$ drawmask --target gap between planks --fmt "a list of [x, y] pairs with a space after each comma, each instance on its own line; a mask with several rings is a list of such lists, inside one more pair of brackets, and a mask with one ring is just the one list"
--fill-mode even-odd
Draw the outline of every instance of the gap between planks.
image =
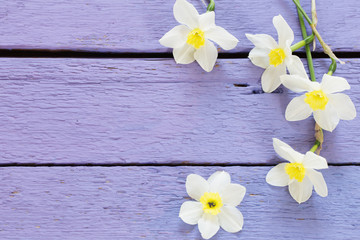
[[[167, 164], [161, 163], [145, 163], [141, 164], [133, 163], [107, 163], [103, 164], [81, 163], [54, 163], [56, 164], [48, 163], [13, 163], [9, 164], [0, 164], [0, 168], [15, 167], [265, 167], [274, 166], [278, 164], [264, 163], [260, 163], [252, 164], [246, 163], [242, 164], [234, 163], [216, 163], [212, 164], [208, 163], [165, 163]], [[360, 166], [360, 163], [328, 163], [328, 166]]]
[[[84, 51], [62, 50], [51, 50], [43, 49], [45, 50], [25, 49], [16, 49], [12, 50], [6, 49], [0, 49], [0, 58], [138, 58], [173, 58], [171, 51], [166, 53], [150, 52], [119, 52], [113, 51], [109, 52], [105, 51]], [[244, 59], [248, 58], [248, 52], [220, 52], [218, 56], [219, 59]], [[360, 52], [334, 52], [338, 58], [359, 58]], [[328, 56], [321, 52], [312, 52], [313, 58], [328, 58]], [[307, 55], [303, 52], [296, 52], [293, 54], [305, 59]]]

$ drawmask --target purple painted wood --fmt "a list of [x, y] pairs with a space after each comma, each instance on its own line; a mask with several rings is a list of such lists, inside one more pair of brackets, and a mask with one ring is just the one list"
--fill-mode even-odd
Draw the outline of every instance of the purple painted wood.
[[247, 189], [246, 196], [239, 208], [245, 219], [243, 232], [231, 234], [221, 230], [213, 239], [244, 239], [248, 240], [275, 239], [343, 240], [357, 239], [360, 233], [359, 215], [360, 207], [360, 191], [358, 191], [358, 167], [335, 167], [322, 171], [327, 182], [330, 196], [321, 199], [315, 192], [309, 201], [300, 205], [291, 198], [286, 188], [272, 187], [263, 180], [270, 167], [229, 167], [225, 168], [209, 167], [120, 167], [102, 168], [97, 167], [31, 168], [0, 168], [0, 180], [2, 184], [0, 191], [0, 239], [34, 239], [38, 240], [61, 239], [201, 239], [197, 228], [183, 223], [177, 215], [182, 202], [189, 200], [184, 186], [187, 174], [194, 173], [207, 177], [216, 170], [226, 170], [232, 175], [232, 181], [244, 185]]
[[[271, 138], [278, 137], [300, 151], [307, 152], [313, 143], [313, 119], [297, 122], [287, 122], [284, 118], [284, 112], [288, 103], [294, 95], [283, 89], [273, 94], [253, 94], [260, 91], [259, 80], [262, 70], [252, 65], [247, 59], [227, 60], [219, 60], [216, 68], [211, 74], [207, 74], [196, 64], [188, 66], [176, 65], [172, 59], [117, 59], [0, 59], [0, 154], [1, 163], [175, 163], [190, 163], [205, 164], [220, 163], [253, 164], [278, 162], [273, 149]], [[360, 144], [359, 118], [352, 121], [342, 121], [332, 134], [325, 134], [325, 143], [322, 155], [331, 163], [359, 163], [360, 148], [356, 147]], [[360, 100], [360, 87], [358, 75], [360, 67], [360, 60], [352, 59], [337, 69], [336, 75], [348, 78], [353, 90], [348, 91], [359, 112]], [[315, 60], [317, 74], [321, 77], [321, 68], [324, 73], [329, 63], [327, 59]], [[235, 87], [233, 83], [248, 84], [248, 87]]]
[[[259, 85], [261, 69], [254, 67], [246, 59], [220, 60], [212, 74], [206, 74], [195, 64], [185, 66], [177, 65], [171, 59], [0, 59], [0, 163], [31, 163], [94, 164], [117, 163], [140, 164], [154, 163], [237, 164], [273, 164], [280, 161], [272, 148], [271, 137], [278, 137], [304, 153], [313, 143], [313, 123], [311, 119], [293, 123], [286, 122], [283, 116], [286, 105], [294, 95], [282, 89], [273, 94], [262, 94]], [[0, 168], [0, 239], [201, 239], [196, 228], [185, 224], [177, 217], [180, 205], [188, 199], [185, 189], [185, 177], [192, 172], [208, 177], [215, 170], [226, 170], [232, 174], [233, 181], [247, 186], [247, 194], [240, 208], [245, 218], [244, 230], [236, 235], [220, 231], [214, 239], [327, 239], [338, 240], [357, 239], [359, 232], [360, 193], [357, 189], [359, 166], [341, 166], [322, 171], [330, 189], [327, 199], [314, 195], [307, 203], [299, 205], [290, 197], [286, 189], [268, 186], [264, 179], [269, 167], [64, 167], [58, 168], [36, 167], [32, 168], [14, 167]], [[174, 1], [107, 0], [95, 1], [14, 0], [3, 3], [0, 12], [0, 49], [59, 49], [121, 52], [170, 52], [158, 43], [158, 39], [177, 23], [171, 14]], [[234, 52], [248, 52], [253, 46], [244, 38], [244, 32], [276, 34], [270, 20], [277, 14], [282, 14], [296, 32], [296, 41], [301, 39], [295, 8], [290, 1], [235, 1], [225, 0], [216, 4], [217, 24], [224, 27], [241, 40]], [[319, 31], [335, 51], [351, 52], [360, 50], [358, 24], [360, 1], [318, 1]], [[341, 122], [334, 133], [325, 135], [323, 155], [330, 163], [341, 164], [360, 163], [359, 119], [349, 122]], [[339, 67], [336, 74], [347, 78], [353, 87], [349, 93], [356, 106], [360, 106], [359, 59], [351, 59], [347, 64]], [[317, 59], [315, 63], [317, 75], [321, 76], [321, 68], [325, 72], [329, 62], [325, 59]], [[205, 10], [200, 1], [193, 1], [198, 9]], [[308, 11], [310, 1], [302, 1]]]
[[[161, 46], [158, 42], [162, 35], [176, 25], [172, 12], [172, 8], [175, 0], [169, 1], [155, 0], [151, 1], [135, 0], [99, 0], [93, 1], [75, 0], [26, 0], [15, 0], [11, 1], [3, 1], [0, 11], [0, 48], [7, 49], [61, 49], [126, 52], [166, 52], [170, 50]], [[216, 3], [217, 24], [227, 29], [241, 40], [235, 51], [249, 51], [252, 47], [251, 43], [245, 38], [244, 33], [261, 33], [276, 34], [272, 24], [272, 17], [279, 14], [284, 16], [296, 33], [296, 40], [300, 40], [301, 36], [295, 8], [291, 1], [276, 0], [270, 1], [263, 0], [243, 1], [224, 0]], [[335, 51], [360, 51], [359, 38], [360, 40], [360, 31], [355, 31], [358, 27], [360, 11], [360, 2], [356, 0], [340, 1], [334, 0], [317, 1], [319, 22], [318, 27], [327, 43], [332, 46]], [[200, 0], [191, 0], [200, 12], [204, 12], [205, 8]], [[304, 8], [310, 13], [310, 1], [303, 1]]]

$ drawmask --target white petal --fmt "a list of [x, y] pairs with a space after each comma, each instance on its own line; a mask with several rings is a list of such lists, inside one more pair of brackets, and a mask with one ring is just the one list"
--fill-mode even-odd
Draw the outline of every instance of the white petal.
[[329, 100], [328, 104], [331, 104], [337, 113], [340, 119], [347, 120], [351, 120], [355, 118], [356, 116], [356, 109], [353, 103], [350, 98], [350, 97], [345, 94], [339, 93], [335, 94], [329, 94], [328, 96]]
[[193, 201], [187, 201], [183, 203], [180, 209], [179, 216], [185, 223], [193, 225], [197, 224], [199, 220], [202, 216], [203, 212], [203, 207], [202, 203]]
[[285, 167], [287, 163], [281, 163], [271, 169], [268, 173], [266, 177], [266, 182], [271, 185], [276, 186], [282, 187], [288, 185], [290, 181], [289, 175], [287, 173], [286, 174]]
[[205, 42], [204, 46], [201, 47], [195, 51], [194, 56], [194, 57], [199, 64], [204, 70], [208, 72], [212, 71], [213, 68], [215, 64], [218, 54], [217, 50], [213, 43], [206, 39]]
[[185, 0], [176, 0], [175, 5], [174, 3], [173, 11], [175, 19], [180, 23], [186, 25], [192, 29], [198, 27], [198, 21], [199, 15], [195, 7], [191, 4]]
[[247, 189], [239, 184], [230, 184], [226, 186], [222, 192], [221, 190], [221, 197], [223, 204], [229, 205], [232, 206], [238, 206], [244, 197]]
[[284, 142], [276, 138], [273, 138], [273, 145], [274, 149], [279, 156], [290, 162], [302, 162], [302, 159], [303, 161], [305, 155], [298, 152], [294, 150], [294, 149]]
[[220, 225], [224, 230], [228, 232], [233, 233], [237, 232], [241, 230], [243, 226], [243, 216], [242, 214], [236, 207], [232, 206], [225, 206], [221, 208], [221, 212], [219, 214], [219, 219]]
[[209, 12], [207, 12], [199, 16], [199, 28], [204, 32], [214, 27], [215, 27], [215, 12], [213, 11]]
[[326, 183], [323, 177], [322, 173], [319, 172], [312, 169], [307, 169], [307, 175], [314, 186], [314, 188], [318, 195], [322, 196], [320, 197], [325, 197], [328, 195], [328, 191]]
[[321, 88], [325, 93], [329, 94], [337, 92], [339, 92], [350, 89], [350, 86], [345, 78], [332, 76], [324, 73], [321, 84]]
[[267, 68], [266, 69], [262, 75], [261, 80], [263, 90], [268, 93], [272, 92], [281, 85], [280, 76], [286, 74], [286, 68], [285, 64], [280, 64], [282, 65], [276, 66], [278, 67], [270, 66]]
[[305, 168], [318, 169], [324, 169], [328, 168], [328, 166], [327, 162], [325, 158], [318, 155], [312, 152], [308, 151], [305, 155], [303, 163]]
[[216, 216], [209, 214], [204, 213], [202, 217], [199, 219], [198, 224], [198, 228], [201, 234], [202, 238], [207, 239], [208, 239], [215, 235], [219, 229], [220, 227], [218, 216]]
[[190, 30], [189, 28], [184, 25], [179, 25], [175, 27], [168, 32], [159, 40], [160, 44], [166, 47], [173, 48], [177, 48], [181, 47], [186, 43], [187, 35], [189, 34]]
[[318, 110], [314, 112], [314, 118], [316, 122], [319, 126], [325, 130], [332, 132], [335, 129], [339, 122], [339, 117], [337, 114], [336, 110], [329, 104], [327, 104], [325, 108], [325, 110]]
[[307, 91], [309, 92], [313, 90], [313, 85], [311, 81], [307, 78], [304, 78], [300, 76], [296, 75], [284, 75], [280, 77], [282, 84], [287, 88], [294, 92], [300, 93], [301, 92]]
[[287, 46], [283, 47], [283, 49], [285, 53], [285, 60], [286, 64], [291, 63], [292, 61], [292, 53], [291, 46], [290, 44]]
[[303, 64], [301, 60], [298, 56], [292, 55], [290, 57], [289, 55], [290, 62], [288, 59], [287, 68], [288, 70], [291, 75], [297, 75], [309, 81], [306, 71]]
[[278, 45], [274, 39], [269, 35], [265, 34], [254, 34], [256, 35], [250, 34], [245, 34], [248, 39], [256, 46], [254, 47], [262, 48], [273, 49], [278, 47]]
[[281, 15], [280, 15], [273, 17], [273, 23], [277, 31], [278, 35], [279, 47], [280, 45], [283, 49], [286, 46], [290, 46], [291, 44], [294, 40], [294, 34], [291, 28], [290, 27]]
[[191, 45], [185, 43], [182, 47], [173, 49], [173, 55], [176, 62], [176, 63], [181, 64], [187, 64], [191, 63], [195, 60], [194, 56], [195, 50]]
[[210, 191], [213, 192], [221, 192], [231, 183], [231, 179], [230, 174], [224, 171], [217, 171], [208, 178], [208, 182], [210, 186]]
[[298, 182], [297, 180], [293, 181], [289, 186], [289, 191], [291, 195], [299, 204], [306, 201], [311, 197], [312, 193], [313, 185], [307, 176], [305, 176], [302, 182]]
[[307, 118], [311, 115], [313, 111], [309, 105], [303, 100], [307, 97], [304, 95], [302, 95], [298, 97], [293, 98], [286, 108], [285, 117], [287, 121], [297, 121], [302, 120]]
[[266, 68], [270, 65], [269, 60], [269, 56], [268, 56], [271, 50], [269, 49], [267, 49], [255, 47], [250, 51], [249, 56], [248, 56], [252, 63], [257, 66], [262, 68]]
[[191, 174], [187, 176], [186, 183], [186, 188], [188, 195], [194, 199], [199, 201], [201, 197], [204, 193], [209, 191], [209, 185], [207, 181], [205, 179], [198, 175], [194, 174]]
[[228, 31], [221, 27], [217, 26], [216, 26], [212, 28], [205, 32], [205, 36], [206, 38], [211, 40], [218, 44], [219, 46], [225, 50], [229, 50], [235, 48], [238, 42], [238, 39], [228, 32]]

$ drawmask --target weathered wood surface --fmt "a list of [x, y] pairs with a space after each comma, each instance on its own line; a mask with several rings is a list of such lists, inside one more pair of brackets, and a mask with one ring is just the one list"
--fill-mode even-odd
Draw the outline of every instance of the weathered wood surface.
[[[271, 139], [275, 137], [280, 138], [300, 151], [307, 152], [314, 142], [313, 119], [297, 122], [287, 122], [284, 117], [285, 108], [294, 95], [281, 88], [278, 93], [268, 94], [261, 93], [259, 81], [262, 70], [252, 65], [247, 59], [227, 60], [218, 60], [218, 66], [211, 74], [206, 74], [197, 66], [177, 66], [172, 59], [117, 59], [0, 59], [1, 70], [0, 75], [0, 163], [75, 163], [79, 164], [90, 163], [102, 164], [111, 163], [144, 164], [148, 163], [239, 164], [272, 164], [277, 162]], [[360, 139], [359, 117], [352, 121], [341, 121], [336, 130], [331, 134], [326, 134], [323, 155], [331, 163], [360, 163], [360, 151], [358, 147]], [[335, 74], [348, 79], [352, 87], [349, 93], [356, 106], [360, 106], [360, 85], [357, 73], [360, 68], [360, 60], [353, 59], [340, 67]], [[316, 69], [327, 69], [328, 59], [315, 60]], [[248, 87], [237, 87], [233, 84], [248, 84]]]
[[[358, 188], [360, 153], [360, 120], [342, 121], [333, 133], [326, 133], [323, 154], [331, 164], [356, 166], [332, 166], [323, 173], [329, 189], [329, 197], [322, 198], [314, 194], [308, 202], [298, 205], [290, 196], [286, 188], [272, 187], [264, 181], [270, 166], [255, 166], [282, 162], [273, 150], [271, 138], [278, 137], [303, 153], [313, 144], [313, 119], [288, 123], [284, 118], [285, 105], [296, 95], [283, 88], [272, 94], [262, 94], [259, 81], [262, 70], [254, 66], [246, 59], [221, 59], [212, 73], [207, 74], [197, 65], [176, 65], [172, 59], [16, 59], [0, 58], [0, 164], [62, 164], [63, 167], [0, 167], [0, 239], [48, 240], [85, 239], [201, 239], [197, 228], [183, 223], [177, 215], [181, 204], [189, 199], [184, 188], [187, 174], [194, 173], [207, 177], [216, 170], [224, 170], [230, 173], [234, 182], [244, 185], [248, 189], [245, 199], [239, 208], [245, 217], [244, 231], [232, 235], [221, 230], [213, 239], [235, 239], [258, 240], [265, 239], [354, 240], [360, 236], [360, 192]], [[129, 53], [167, 53], [171, 51], [158, 43], [159, 38], [177, 24], [171, 11], [175, 1], [123, 0], [61, 0], [14, 0], [3, 2], [0, 9], [0, 49], [39, 49]], [[295, 42], [301, 39], [296, 11], [292, 1], [274, 0], [233, 1], [223, 0], [216, 3], [216, 23], [225, 28], [239, 39], [240, 43], [232, 52], [247, 52], [253, 47], [245, 37], [244, 33], [267, 33], [277, 37], [271, 19], [281, 13], [295, 31]], [[347, 1], [317, 1], [319, 22], [318, 29], [334, 51], [360, 52], [359, 32], [360, 1], [351, 0]], [[347, 78], [352, 87], [348, 93], [360, 111], [360, 59], [343, 59], [349, 63], [339, 66], [335, 75]], [[66, 164], [165, 164], [198, 164], [202, 165], [221, 164], [227, 167], [205, 166], [191, 166], [70, 167]], [[315, 59], [315, 67], [319, 79], [329, 64], [327, 59]], [[206, 10], [200, 1], [191, 0], [200, 12]], [[310, 1], [301, 0], [303, 6], [310, 13]], [[243, 167], [231, 165], [245, 164], [253, 166]]]
[[335, 167], [322, 171], [329, 187], [329, 197], [321, 198], [314, 193], [309, 201], [300, 205], [291, 198], [286, 188], [273, 187], [267, 184], [264, 179], [269, 167], [228, 167], [224, 168], [212, 167], [102, 167], [21, 168], [0, 168], [1, 187], [0, 192], [0, 239], [35, 239], [39, 240], [58, 239], [195, 239], [201, 239], [196, 227], [185, 224], [177, 215], [182, 202], [189, 200], [185, 188], [185, 177], [192, 172], [207, 177], [216, 170], [226, 170], [231, 174], [233, 182], [244, 185], [248, 190], [239, 208], [245, 219], [243, 232], [230, 234], [222, 230], [212, 239], [244, 239], [248, 240], [271, 239], [304, 239], [313, 240], [317, 239], [348, 240], [357, 239], [360, 233], [360, 191], [358, 191], [358, 167]]
[[[0, 49], [63, 49], [122, 52], [167, 52], [171, 50], [161, 46], [158, 41], [165, 33], [177, 24], [173, 16], [172, 9], [175, 0], [170, 1], [154, 0], [98, 0], [94, 1], [74, 0], [51, 0], [47, 1], [39, 0], [15, 0], [2, 2], [0, 12]], [[217, 24], [227, 29], [241, 41], [233, 52], [240, 52], [249, 51], [252, 47], [251, 43], [245, 38], [245, 33], [267, 33], [276, 36], [272, 23], [272, 17], [281, 13], [296, 33], [296, 40], [301, 40], [301, 35], [295, 8], [292, 1], [276, 0], [269, 1], [265, 0], [241, 1], [224, 0], [216, 3]], [[360, 1], [354, 0], [340, 1], [334, 0], [317, 1], [319, 23], [318, 28], [327, 42], [336, 51], [360, 51], [360, 31], [355, 30], [358, 28], [360, 11]], [[200, 13], [205, 11], [205, 7], [200, 0], [191, 1], [197, 8]], [[310, 0], [301, 2], [309, 14], [310, 12]]]

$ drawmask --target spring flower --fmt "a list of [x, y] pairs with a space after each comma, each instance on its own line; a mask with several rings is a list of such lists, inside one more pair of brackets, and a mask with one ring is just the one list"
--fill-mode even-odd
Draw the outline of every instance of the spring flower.
[[185, 223], [193, 225], [198, 224], [198, 228], [203, 238], [208, 239], [215, 235], [221, 226], [225, 231], [233, 233], [240, 231], [243, 225], [243, 217], [240, 211], [236, 207], [242, 200], [246, 191], [245, 187], [238, 184], [231, 183], [230, 175], [226, 172], [222, 171], [217, 171], [209, 177], [207, 181], [199, 175], [191, 174], [187, 177], [186, 184], [186, 189], [189, 196], [197, 201], [187, 201], [182, 204], [180, 211], [179, 216]]
[[278, 34], [278, 44], [270, 35], [264, 34], [246, 34], [246, 37], [256, 46], [249, 52], [249, 58], [254, 65], [265, 69], [265, 70], [261, 77], [261, 81], [262, 87], [265, 92], [272, 92], [281, 85], [280, 76], [286, 74], [286, 67], [290, 71], [294, 63], [300, 61], [298, 57], [292, 55], [291, 45], [294, 40], [294, 33], [282, 16], [278, 15], [273, 18], [273, 22]]
[[218, 54], [217, 49], [211, 41], [213, 41], [220, 45], [223, 49], [228, 50], [235, 48], [238, 42], [237, 39], [223, 28], [215, 25], [215, 13], [212, 11], [199, 15], [194, 6], [185, 0], [176, 0], [173, 10], [175, 19], [181, 24], [175, 27], [165, 34], [159, 41], [163, 46], [173, 48], [173, 55], [176, 63], [183, 64], [188, 64], [196, 60], [205, 71], [210, 72], [214, 67]]
[[286, 120], [291, 121], [296, 121], [306, 119], [313, 113], [315, 120], [320, 127], [330, 132], [334, 130], [339, 122], [340, 119], [345, 120], [353, 120], [356, 116], [356, 110], [354, 105], [350, 98], [345, 94], [339, 92], [350, 89], [350, 86], [344, 78], [332, 76], [324, 73], [321, 83], [315, 82], [311, 82], [306, 75], [303, 64], [297, 66], [297, 68], [302, 70], [295, 75], [287, 75], [281, 76], [281, 80], [284, 86], [295, 92], [307, 92], [299, 97], [296, 97], [288, 104], [285, 115]]
[[313, 187], [318, 194], [323, 197], [326, 197], [328, 193], [327, 186], [322, 174], [314, 169], [324, 169], [328, 168], [326, 159], [313, 153], [314, 152], [309, 151], [304, 155], [296, 151], [288, 145], [278, 139], [274, 138], [273, 141], [273, 146], [277, 154], [289, 162], [290, 163], [281, 163], [271, 169], [266, 176], [267, 183], [274, 186], [288, 186], [291, 195], [299, 204], [308, 200], [312, 194]]

